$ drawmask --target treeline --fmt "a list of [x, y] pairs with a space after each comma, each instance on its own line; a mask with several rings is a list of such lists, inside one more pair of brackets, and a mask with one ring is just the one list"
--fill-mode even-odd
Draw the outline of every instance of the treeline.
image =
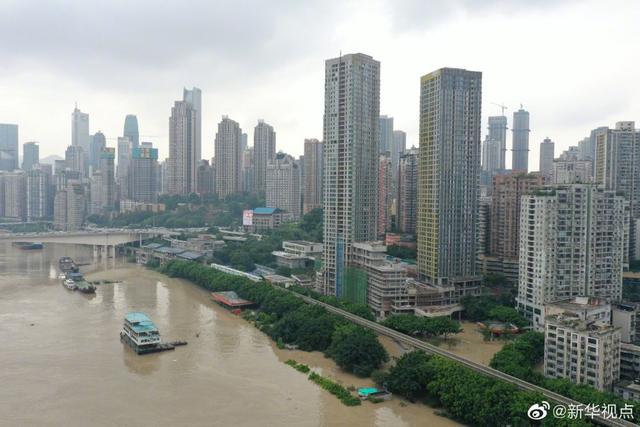
[[416, 315], [401, 314], [403, 315], [394, 315], [387, 318], [381, 324], [402, 333], [416, 337], [429, 337], [442, 336], [447, 337], [447, 335], [461, 332], [462, 330], [459, 323], [449, 317], [444, 316], [431, 318], [415, 316]]
[[[299, 346], [300, 349], [310, 351], [322, 351], [342, 368], [359, 376], [367, 377], [383, 363], [388, 361], [388, 354], [372, 331], [350, 323], [339, 317], [329, 313], [321, 307], [309, 305], [296, 296], [262, 283], [255, 283], [243, 277], [229, 275], [198, 264], [185, 261], [170, 261], [159, 270], [172, 277], [178, 277], [187, 279], [210, 291], [235, 291], [240, 297], [255, 302], [258, 307], [258, 315], [253, 319], [258, 327], [276, 341]], [[360, 306], [343, 304], [343, 308], [361, 312]]]
[[529, 321], [513, 307], [504, 305], [497, 301], [493, 297], [487, 296], [474, 297], [472, 296], [462, 297], [461, 302], [465, 309], [465, 319], [472, 321], [476, 321], [495, 320], [507, 323], [511, 323], [519, 327], [529, 326]]
[[[614, 404], [620, 409], [626, 401], [610, 393], [600, 391], [591, 386], [576, 384], [566, 379], [559, 379], [547, 378], [541, 373], [536, 371], [535, 367], [543, 361], [544, 355], [544, 334], [536, 332], [527, 332], [506, 345], [494, 355], [490, 363], [490, 367], [555, 392], [585, 404], [601, 405]], [[640, 421], [640, 411], [635, 408], [634, 413], [636, 421]]]

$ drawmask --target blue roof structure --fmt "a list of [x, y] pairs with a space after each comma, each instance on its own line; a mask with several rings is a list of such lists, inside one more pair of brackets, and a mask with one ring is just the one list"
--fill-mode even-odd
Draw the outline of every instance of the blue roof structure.
[[163, 246], [161, 243], [151, 243], [147, 245], [143, 245], [142, 248], [155, 249], [157, 249]]
[[154, 251], [161, 253], [177, 255], [186, 251], [183, 249], [172, 247], [162, 247], [157, 249]]
[[279, 209], [275, 208], [264, 207], [260, 207], [258, 208], [254, 208], [253, 212], [255, 213], [253, 214], [272, 214], [274, 213]]
[[132, 328], [136, 333], [153, 331], [157, 331], [157, 328], [153, 321], [144, 313], [140, 312], [130, 312], [125, 315], [125, 320], [130, 323]]

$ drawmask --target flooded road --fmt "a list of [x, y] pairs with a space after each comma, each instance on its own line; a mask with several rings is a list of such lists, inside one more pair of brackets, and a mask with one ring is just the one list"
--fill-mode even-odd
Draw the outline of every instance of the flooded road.
[[[96, 295], [88, 296], [66, 290], [55, 277], [58, 257], [71, 256], [80, 264], [92, 263], [91, 248], [47, 244], [43, 251], [22, 251], [12, 248], [9, 243], [0, 242], [0, 407], [0, 425], [129, 426], [252, 426], [256, 425], [289, 426], [453, 426], [458, 424], [437, 415], [433, 409], [422, 405], [404, 404], [398, 399], [376, 405], [366, 402], [360, 407], [347, 407], [282, 361], [292, 358], [316, 368], [346, 385], [369, 385], [369, 381], [344, 373], [320, 353], [291, 352], [277, 349], [268, 337], [243, 320], [210, 302], [206, 292], [187, 282], [169, 278], [137, 266], [120, 264], [108, 270], [88, 265], [82, 271], [98, 270], [85, 276], [90, 280], [111, 280], [119, 283], [98, 286]], [[120, 342], [119, 335], [125, 313], [133, 310], [146, 312], [155, 322], [165, 340], [187, 340], [189, 344], [170, 352], [138, 356]]]

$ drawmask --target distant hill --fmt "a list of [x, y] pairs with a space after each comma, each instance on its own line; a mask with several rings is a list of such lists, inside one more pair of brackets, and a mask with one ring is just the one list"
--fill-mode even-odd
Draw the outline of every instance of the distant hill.
[[54, 165], [56, 159], [57, 160], [63, 160], [65, 159], [61, 157], [56, 155], [51, 155], [40, 159], [40, 163], [43, 164], [47, 164]]

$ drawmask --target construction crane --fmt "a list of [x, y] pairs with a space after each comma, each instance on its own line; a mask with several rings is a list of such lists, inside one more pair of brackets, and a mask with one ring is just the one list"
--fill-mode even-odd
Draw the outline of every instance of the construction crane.
[[501, 108], [502, 116], [504, 116], [505, 110], [509, 108], [508, 107], [502, 104], [497, 104], [499, 103], [492, 102], [491, 104], [495, 105]]

